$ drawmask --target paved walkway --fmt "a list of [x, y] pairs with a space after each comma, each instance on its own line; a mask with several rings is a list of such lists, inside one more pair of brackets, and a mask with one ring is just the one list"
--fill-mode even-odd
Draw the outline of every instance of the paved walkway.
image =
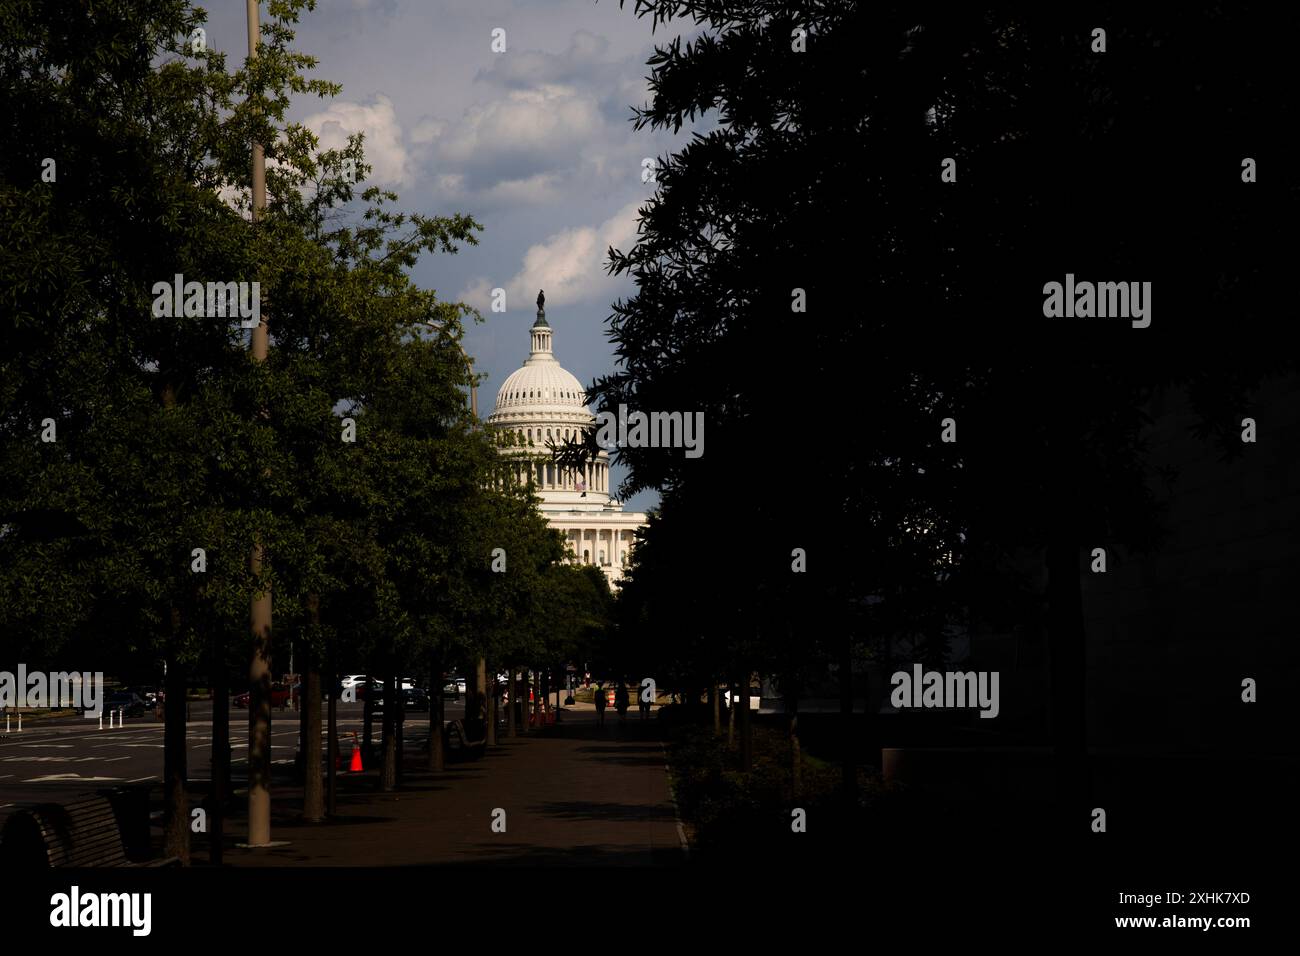
[[[393, 793], [376, 793], [374, 772], [340, 776], [339, 817], [325, 825], [306, 825], [295, 819], [300, 807], [300, 788], [279, 787], [273, 794], [273, 839], [288, 841], [288, 846], [254, 850], [227, 849], [226, 862], [235, 866], [348, 866], [506, 863], [631, 865], [675, 864], [684, 860], [656, 720], [641, 721], [634, 710], [623, 725], [611, 707], [602, 728], [596, 725], [594, 707], [566, 709], [555, 727], [517, 739], [503, 739], [478, 762], [451, 764], [441, 775], [409, 769], [401, 790]], [[229, 821], [228, 846], [247, 832], [243, 819]], [[505, 811], [505, 833], [492, 832], [495, 810]], [[206, 854], [196, 840], [196, 863]], [[408, 766], [423, 764], [408, 751]]]

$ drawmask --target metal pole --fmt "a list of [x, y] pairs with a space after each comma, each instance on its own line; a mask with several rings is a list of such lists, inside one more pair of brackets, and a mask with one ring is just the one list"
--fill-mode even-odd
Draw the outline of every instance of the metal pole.
[[[271, 767], [270, 734], [271, 709], [270, 690], [270, 647], [272, 616], [271, 594], [268, 588], [252, 598], [250, 609], [250, 629], [253, 640], [253, 650], [249, 673], [250, 678], [248, 781], [248, 845], [262, 846], [270, 843], [270, 797]], [[266, 205], [265, 162], [263, 145], [255, 142], [252, 149], [252, 220], [257, 224]], [[260, 40], [259, 0], [247, 0], [249, 62], [257, 59]], [[250, 336], [250, 351], [253, 362], [262, 363], [267, 357], [269, 341], [264, 311], [261, 320]], [[250, 568], [255, 578], [260, 578], [264, 561], [263, 544], [256, 538], [250, 556]]]

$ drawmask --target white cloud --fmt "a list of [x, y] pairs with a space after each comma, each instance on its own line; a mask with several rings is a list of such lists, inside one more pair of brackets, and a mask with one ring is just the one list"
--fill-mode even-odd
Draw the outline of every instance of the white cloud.
[[533, 176], [499, 182], [484, 193], [482, 198], [493, 203], [520, 205], [537, 205], [559, 203], [563, 198], [560, 186], [562, 178], [558, 173], [540, 173]]
[[373, 167], [369, 179], [378, 184], [404, 186], [411, 182], [413, 175], [402, 133], [391, 98], [379, 93], [372, 104], [334, 102], [325, 110], [307, 117], [301, 122], [319, 136], [321, 149], [338, 149], [346, 146], [348, 136], [353, 133], [365, 133], [364, 148], [366, 161]]
[[422, 117], [411, 131], [410, 139], [413, 144], [425, 144], [430, 143], [443, 136], [448, 126], [447, 122], [431, 117]]
[[637, 211], [644, 201], [639, 199], [627, 204], [600, 225], [569, 228], [553, 234], [526, 250], [520, 270], [505, 283], [479, 276], [460, 293], [459, 299], [484, 311], [490, 308], [491, 288], [504, 287], [507, 295], [507, 308], [519, 308], [521, 303], [532, 303], [538, 289], [545, 289], [548, 303], [559, 306], [611, 296], [626, 281], [609, 276], [606, 271], [608, 249], [612, 246], [627, 252], [635, 242], [637, 235]]
[[495, 157], [533, 157], [540, 162], [574, 155], [601, 125], [601, 118], [594, 97], [582, 94], [570, 86], [545, 85], [531, 90], [512, 90], [500, 98], [468, 108], [459, 124], [443, 142], [438, 154], [447, 164], [486, 163]]
[[571, 35], [568, 48], [564, 53], [556, 54], [538, 50], [520, 51], [508, 57], [495, 57], [490, 68], [479, 72], [475, 80], [507, 87], [534, 87], [545, 84], [570, 84], [604, 86], [619, 64], [606, 58], [610, 45], [606, 37], [596, 35], [584, 29], [580, 29]]

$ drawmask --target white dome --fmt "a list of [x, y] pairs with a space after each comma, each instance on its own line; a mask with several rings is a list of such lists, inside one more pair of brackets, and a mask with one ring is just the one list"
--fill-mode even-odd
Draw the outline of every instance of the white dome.
[[592, 461], [580, 469], [560, 468], [551, 458], [552, 451], [594, 429], [595, 418], [586, 405], [585, 389], [575, 376], [561, 366], [552, 353], [552, 331], [541, 308], [530, 331], [531, 351], [523, 366], [509, 375], [498, 390], [495, 406], [486, 423], [503, 436], [513, 432], [513, 441], [504, 443], [502, 454], [514, 459], [519, 480], [534, 480], [543, 511], [585, 511], [609, 509], [608, 480], [608, 453], [599, 450]]
[[529, 330], [531, 351], [523, 366], [512, 373], [498, 389], [496, 402], [486, 424], [498, 434], [503, 461], [498, 480], [509, 483], [512, 479], [536, 496], [538, 508], [551, 527], [563, 535], [571, 562], [600, 566], [611, 583], [621, 578], [629, 550], [634, 546], [636, 529], [646, 525], [645, 514], [623, 511], [621, 504], [610, 497], [609, 453], [602, 449], [576, 468], [560, 465], [553, 451], [596, 426], [580, 382], [559, 364], [552, 353], [552, 330], [545, 318], [543, 293], [539, 293], [537, 320]]
[[539, 311], [537, 320], [530, 330], [531, 352], [523, 366], [511, 374], [499, 388], [494, 409], [488, 420], [488, 424], [505, 426], [528, 423], [540, 423], [564, 425], [592, 425], [596, 419], [586, 407], [585, 390], [576, 377], [561, 366], [553, 355], [551, 345], [552, 330], [546, 322], [544, 312]]
[[580, 413], [586, 422], [595, 421], [585, 405], [585, 391], [577, 378], [553, 360], [525, 365], [512, 373], [498, 391], [492, 418], [505, 413], [520, 414], [548, 416], [556, 412], [567, 417]]

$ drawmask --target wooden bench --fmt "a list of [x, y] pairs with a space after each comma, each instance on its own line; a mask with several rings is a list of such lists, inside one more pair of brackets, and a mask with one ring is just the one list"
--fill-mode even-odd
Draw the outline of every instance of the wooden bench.
[[459, 718], [450, 722], [444, 729], [446, 752], [450, 759], [463, 760], [470, 760], [477, 759], [482, 756], [486, 748], [486, 738], [476, 739], [469, 739], [464, 721]]
[[174, 858], [135, 864], [127, 859], [116, 812], [109, 798], [98, 795], [76, 797], [67, 803], [46, 803], [15, 811], [8, 819], [0, 836], [0, 861], [50, 867], [115, 867], [172, 865], [180, 862]]

